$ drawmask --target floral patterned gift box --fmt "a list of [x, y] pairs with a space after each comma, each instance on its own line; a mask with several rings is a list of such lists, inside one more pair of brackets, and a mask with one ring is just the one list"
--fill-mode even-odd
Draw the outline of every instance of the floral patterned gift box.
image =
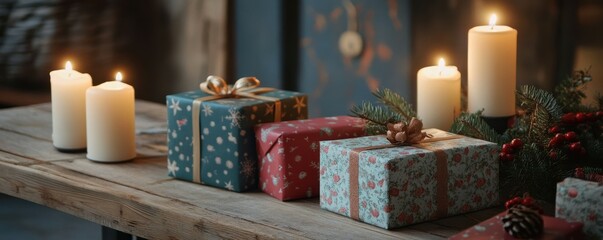
[[260, 187], [263, 191], [276, 198], [283, 201], [318, 196], [319, 182], [318, 172], [320, 159], [319, 141], [339, 139], [364, 136], [364, 119], [346, 116], [318, 118], [312, 119], [259, 124], [255, 126], [258, 157], [260, 170], [259, 175]]
[[588, 237], [595, 239], [603, 239], [603, 184], [574, 178], [566, 178], [565, 180], [557, 184], [556, 207], [556, 217], [568, 220], [569, 221], [578, 221], [584, 223], [584, 231]]
[[[408, 146], [392, 146], [383, 135], [320, 142], [320, 202], [321, 208], [373, 225], [389, 229], [442, 217], [481, 209], [496, 205], [498, 201], [499, 168], [498, 161], [498, 146], [490, 142], [452, 134], [436, 129], [429, 129], [425, 131], [433, 136], [436, 141]], [[450, 138], [453, 135], [453, 139], [437, 141], [436, 139]]]
[[167, 96], [168, 148], [168, 166], [169, 176], [188, 181], [204, 184], [239, 192], [257, 187], [257, 158], [254, 129], [254, 124], [285, 120], [307, 119], [306, 95], [300, 93], [271, 89], [266, 89], [258, 93], [247, 92], [235, 93], [224, 91], [224, 95], [207, 93], [199, 90], [175, 94]]

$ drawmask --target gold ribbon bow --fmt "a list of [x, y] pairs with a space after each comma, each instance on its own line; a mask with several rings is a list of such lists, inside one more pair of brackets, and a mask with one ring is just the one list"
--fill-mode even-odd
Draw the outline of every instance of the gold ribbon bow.
[[275, 90], [272, 88], [259, 88], [260, 82], [256, 77], [244, 77], [237, 80], [234, 85], [229, 86], [223, 78], [211, 75], [207, 77], [206, 81], [200, 84], [200, 87], [203, 92], [210, 94], [209, 96], [198, 98], [193, 101], [192, 121], [193, 141], [193, 182], [200, 183], [201, 181], [201, 151], [200, 124], [201, 126], [199, 115], [202, 102], [226, 98], [233, 98], [244, 97], [257, 99], [274, 102], [274, 122], [279, 122], [281, 119], [281, 104], [280, 99], [276, 98], [258, 95], [257, 94], [273, 91]]
[[244, 77], [237, 80], [234, 85], [230, 86], [226, 82], [223, 78], [211, 75], [206, 79], [206, 81], [200, 84], [201, 90], [209, 94], [214, 95], [223, 95], [232, 96], [237, 95], [237, 92], [244, 92], [256, 88], [260, 85], [260, 81], [254, 77]]

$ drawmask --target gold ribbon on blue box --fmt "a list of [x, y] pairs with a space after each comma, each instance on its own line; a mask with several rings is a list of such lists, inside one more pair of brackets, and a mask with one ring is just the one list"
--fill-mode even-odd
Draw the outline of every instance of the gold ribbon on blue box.
[[[255, 184], [257, 158], [254, 139], [253, 126], [257, 123], [302, 119], [307, 118], [306, 96], [299, 93], [284, 91], [272, 88], [260, 87], [260, 81], [254, 77], [246, 77], [238, 79], [233, 85], [228, 85], [224, 79], [214, 76], [209, 76], [206, 81], [200, 84], [200, 90], [167, 96], [168, 104], [168, 126], [170, 133], [168, 144], [170, 151], [168, 155], [168, 168], [171, 176], [182, 179], [237, 191], [247, 190]], [[242, 180], [236, 176], [243, 176], [246, 180]], [[186, 105], [183, 110], [180, 104]]]

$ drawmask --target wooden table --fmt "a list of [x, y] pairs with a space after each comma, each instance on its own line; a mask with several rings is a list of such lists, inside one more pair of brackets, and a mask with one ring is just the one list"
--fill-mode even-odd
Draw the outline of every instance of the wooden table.
[[166, 160], [166, 109], [164, 105], [137, 100], [136, 107], [137, 145], [138, 155], [136, 159], [127, 163], [109, 164], [97, 163], [87, 160], [84, 153], [72, 154], [58, 152], [53, 147], [51, 137], [51, 109], [49, 103], [37, 105], [0, 110], [0, 192], [56, 209], [99, 224], [138, 236], [153, 239], [250, 238], [273, 239], [434, 239], [445, 238], [496, 214], [501, 209], [491, 209], [414, 225], [391, 231], [385, 230], [349, 219], [320, 209], [317, 199], [286, 202], [281, 202], [260, 192], [236, 193], [174, 179], [167, 177]]

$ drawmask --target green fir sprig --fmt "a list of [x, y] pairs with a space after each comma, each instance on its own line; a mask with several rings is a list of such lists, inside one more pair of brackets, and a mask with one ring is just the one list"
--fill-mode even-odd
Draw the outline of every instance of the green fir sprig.
[[463, 113], [457, 118], [456, 118], [451, 127], [450, 132], [451, 132], [471, 137], [486, 140], [492, 142], [499, 143], [501, 139], [499, 134], [484, 121], [481, 117], [481, 111], [474, 113]]
[[525, 140], [546, 144], [547, 134], [547, 130], [551, 125], [559, 120], [562, 114], [562, 108], [558, 105], [554, 96], [544, 90], [529, 85], [525, 85], [520, 87], [516, 94], [520, 108], [525, 111], [525, 119], [524, 123], [527, 123], [527, 136]]
[[408, 103], [398, 94], [388, 89], [373, 91], [373, 95], [378, 99], [379, 105], [368, 102], [363, 102], [360, 106], [356, 105], [352, 106], [351, 111], [353, 116], [355, 116], [367, 120], [367, 124], [365, 126], [366, 133], [370, 135], [381, 134], [386, 133], [387, 129], [386, 127], [387, 123], [395, 123], [403, 121], [409, 121], [412, 117], [416, 117], [416, 114], [409, 103]]
[[587, 84], [593, 80], [589, 72], [590, 68], [584, 70], [574, 71], [572, 75], [563, 80], [555, 87], [554, 92], [556, 100], [562, 107], [564, 112], [576, 112], [589, 111], [590, 108], [581, 104], [582, 100], [587, 96], [583, 91]]

